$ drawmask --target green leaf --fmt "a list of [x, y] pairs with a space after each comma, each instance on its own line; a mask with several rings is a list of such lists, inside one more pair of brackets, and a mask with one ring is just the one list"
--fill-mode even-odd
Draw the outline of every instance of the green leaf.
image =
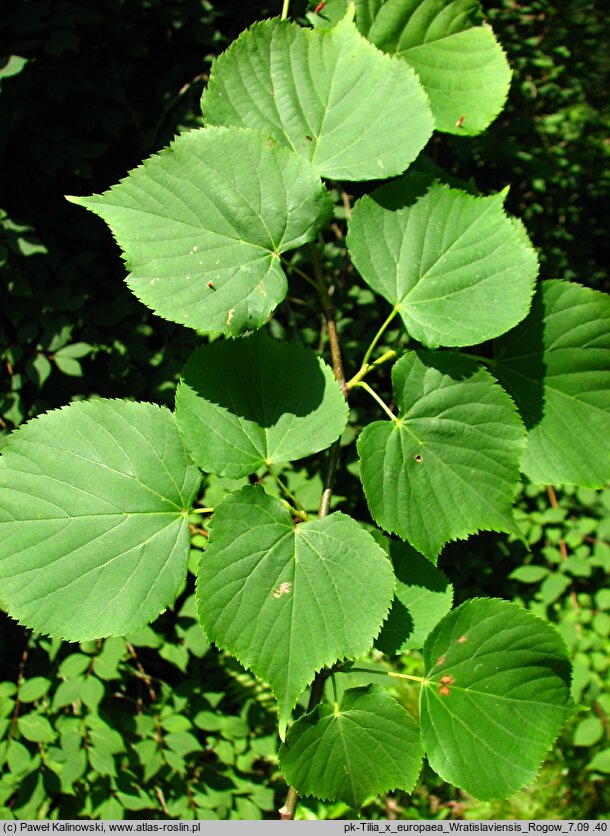
[[422, 754], [417, 725], [405, 709], [376, 684], [345, 690], [341, 706], [318, 705], [312, 712], [297, 720], [288, 731], [286, 741], [280, 748], [279, 761], [287, 782], [301, 795], [311, 795], [324, 800], [340, 800], [359, 809], [368, 797], [383, 794], [393, 789], [398, 789], [411, 793], [421, 768]]
[[67, 345], [55, 352], [55, 357], [78, 359], [88, 356], [93, 350], [93, 348], [89, 343], [80, 342]]
[[523, 583], [538, 583], [544, 579], [549, 573], [549, 569], [546, 567], [538, 565], [524, 565], [518, 567], [510, 573], [509, 577], [513, 580]]
[[591, 770], [606, 773], [610, 773], [610, 748], [607, 748], [595, 754], [587, 766], [587, 770]]
[[357, 443], [364, 489], [372, 518], [387, 531], [407, 540], [430, 560], [434, 560], [445, 542], [466, 537], [479, 530], [507, 531], [520, 536], [513, 518], [512, 503], [519, 476], [519, 460], [525, 441], [523, 427], [512, 402], [491, 375], [467, 358], [451, 353], [409, 352], [394, 365], [392, 372], [394, 397], [400, 411], [396, 421], [378, 421], [366, 426]]
[[427, 683], [422, 688], [420, 704], [422, 742], [431, 766], [443, 778], [482, 800], [506, 797], [534, 779], [543, 757], [574, 710], [570, 697], [570, 667], [567, 649], [560, 635], [550, 624], [515, 604], [498, 599], [474, 599], [464, 603], [441, 621], [423, 646]]
[[574, 731], [573, 738], [573, 745], [576, 746], [590, 747], [599, 741], [604, 735], [604, 727], [599, 717], [587, 717], [579, 722]]
[[610, 299], [606, 294], [566, 281], [544, 281], [535, 297], [530, 314], [522, 324], [496, 342], [494, 372], [516, 402], [528, 430], [528, 444], [521, 464], [523, 472], [536, 484], [576, 484], [589, 487], [602, 487], [610, 478]]
[[268, 681], [278, 698], [280, 710], [280, 733], [282, 737], [292, 708], [317, 671], [340, 659], [360, 656], [370, 648], [391, 603], [395, 581], [389, 560], [371, 536], [351, 518], [338, 512], [321, 519], [295, 526], [287, 509], [258, 486], [247, 486], [226, 498], [216, 510], [209, 524], [210, 537], [199, 567], [197, 591], [199, 617], [209, 639], [238, 658], [247, 668]]
[[430, 184], [429, 178], [408, 175], [356, 201], [350, 221], [347, 245], [355, 266], [370, 287], [390, 302], [399, 313], [410, 335], [429, 347], [473, 345], [502, 334], [523, 319], [528, 312], [538, 268], [536, 255], [521, 225], [506, 215], [503, 206], [505, 192], [489, 197], [475, 197], [439, 183]]
[[201, 348], [193, 354], [185, 367], [176, 397], [176, 420], [185, 443], [197, 464], [205, 471], [236, 478], [255, 472], [259, 467], [301, 458], [326, 448], [341, 434], [347, 421], [347, 405], [331, 369], [309, 349], [297, 344], [279, 343], [260, 333], [232, 341], [216, 342]]
[[76, 403], [33, 419], [9, 437], [0, 457], [0, 521], [4, 533], [0, 543], [0, 579], [3, 601], [10, 615], [35, 630], [72, 641], [126, 633], [148, 622], [173, 601], [186, 574], [189, 546], [188, 510], [196, 494], [201, 477], [186, 455], [171, 412], [154, 405], [101, 399]]
[[58, 369], [65, 375], [75, 377], [82, 377], [83, 373], [81, 365], [78, 360], [68, 357], [64, 357], [60, 355], [54, 355], [53, 359]]
[[52, 682], [45, 677], [37, 676], [23, 682], [19, 689], [19, 700], [23, 703], [33, 702], [38, 700], [46, 694]]
[[402, 173], [421, 151], [432, 133], [433, 123], [427, 99], [415, 74], [403, 61], [382, 54], [360, 35], [348, 15], [332, 29], [306, 30], [289, 21], [270, 20], [257, 23], [245, 32], [213, 63], [209, 82], [201, 100], [205, 124], [242, 126], [262, 131], [306, 158], [322, 177], [347, 180], [379, 179]]
[[48, 720], [40, 714], [32, 713], [18, 717], [17, 725], [20, 732], [26, 739], [32, 742], [50, 743], [55, 740], [56, 734]]
[[409, 649], [421, 649], [425, 639], [441, 618], [450, 611], [453, 599], [453, 587], [448, 581], [445, 575], [408, 544], [400, 541], [386, 539], [388, 552], [391, 558], [396, 578], [396, 590], [391, 609], [379, 635], [375, 642], [375, 646], [384, 653], [390, 655], [401, 653]]
[[400, 56], [416, 71], [430, 101], [437, 130], [470, 136], [484, 131], [502, 109], [509, 90], [511, 71], [507, 60], [490, 27], [485, 23], [477, 0], [368, 0], [356, 0], [358, 27], [372, 43], [385, 52]]
[[160, 316], [193, 328], [234, 334], [260, 327], [287, 293], [287, 281], [280, 265], [280, 254], [314, 239], [332, 215], [332, 200], [320, 180], [305, 160], [251, 131], [213, 128], [192, 131], [176, 138], [168, 148], [151, 157], [103, 195], [68, 199], [91, 210], [107, 222], [123, 251], [129, 275], [126, 282], [137, 297]]
[[32, 762], [32, 758], [30, 753], [26, 746], [16, 740], [10, 739], [7, 750], [7, 764], [10, 771], [16, 774], [22, 773], [30, 769]]

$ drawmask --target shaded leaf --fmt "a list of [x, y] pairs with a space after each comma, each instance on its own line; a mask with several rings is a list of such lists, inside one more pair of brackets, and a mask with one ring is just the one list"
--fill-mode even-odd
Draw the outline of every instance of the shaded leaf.
[[444, 574], [408, 544], [400, 541], [392, 540], [387, 542], [387, 550], [391, 558], [396, 578], [396, 590], [391, 609], [379, 635], [375, 642], [375, 646], [384, 653], [390, 655], [401, 653], [409, 649], [418, 649], [422, 647], [425, 639], [440, 619], [450, 611], [453, 599], [453, 588]]
[[358, 28], [381, 50], [401, 57], [415, 70], [430, 100], [436, 127], [441, 131], [462, 134], [477, 134], [486, 129], [502, 109], [509, 90], [511, 71], [505, 55], [489, 26], [485, 24], [479, 0], [356, 0]]
[[529, 309], [538, 268], [536, 255], [522, 227], [503, 210], [504, 193], [488, 197], [475, 197], [424, 177], [408, 175], [357, 200], [350, 219], [347, 245], [355, 266], [370, 287], [390, 302], [399, 313], [410, 335], [429, 347], [473, 345], [504, 333], [525, 317]]
[[360, 656], [370, 648], [391, 603], [395, 579], [388, 558], [372, 537], [349, 517], [339, 512], [295, 527], [287, 509], [258, 486], [248, 486], [228, 496], [217, 508], [209, 524], [210, 538], [200, 563], [197, 585], [198, 613], [208, 638], [237, 657], [248, 668], [269, 682], [279, 700], [280, 730], [282, 737], [292, 708], [317, 671], [340, 659]]
[[186, 574], [189, 546], [188, 511], [201, 479], [184, 450], [171, 412], [155, 405], [102, 400], [75, 403], [32, 420], [10, 436], [0, 456], [0, 519], [3, 531], [0, 547], [0, 575], [3, 601], [10, 615], [37, 631], [74, 641], [124, 633], [143, 625], [173, 601]]
[[512, 503], [519, 476], [519, 461], [525, 441], [523, 426], [512, 402], [490, 374], [465, 357], [450, 353], [409, 352], [394, 365], [392, 372], [394, 397], [399, 409], [397, 421], [377, 421], [365, 427], [357, 443], [364, 490], [373, 519], [387, 531], [407, 540], [430, 560], [434, 560], [445, 542], [463, 538], [479, 530], [496, 530], [520, 534], [513, 519]]
[[301, 795], [312, 795], [323, 800], [340, 800], [358, 809], [368, 797], [382, 794], [396, 788], [411, 793], [421, 768], [422, 754], [417, 725], [407, 711], [378, 685], [347, 689], [340, 706], [318, 705], [312, 712], [298, 719], [288, 730], [286, 741], [280, 748], [279, 761], [287, 781]]
[[559, 634], [550, 624], [515, 604], [498, 599], [474, 599], [464, 603], [439, 623], [424, 645], [427, 684], [422, 688], [420, 704], [422, 742], [431, 766], [443, 778], [482, 800], [507, 797], [535, 778], [543, 757], [574, 710], [570, 697], [570, 666], [567, 647]]
[[314, 239], [332, 215], [332, 201], [318, 177], [304, 159], [251, 131], [212, 128], [191, 131], [175, 139], [168, 148], [148, 158], [117, 185], [101, 195], [68, 199], [91, 210], [107, 222], [123, 251], [128, 271], [127, 284], [138, 298], [160, 316], [193, 328], [236, 334], [261, 326], [287, 292], [286, 278], [280, 264], [280, 254]]
[[610, 478], [610, 299], [606, 294], [566, 281], [544, 281], [535, 297], [530, 314], [517, 328], [496, 341], [494, 373], [516, 401], [528, 431], [528, 444], [521, 463], [523, 472], [536, 484], [576, 484], [591, 487], [602, 487]]
[[310, 350], [297, 344], [279, 343], [261, 333], [237, 340], [218, 342], [202, 347], [191, 356], [184, 370], [176, 397], [176, 420], [186, 445], [197, 464], [205, 471], [236, 478], [252, 473], [260, 467], [301, 458], [328, 447], [341, 433], [347, 421], [347, 405], [331, 369]]
[[402, 61], [382, 54], [361, 36], [348, 15], [333, 28], [308, 30], [288, 21], [270, 20], [257, 23], [241, 35], [212, 65], [210, 80], [202, 98], [202, 110], [206, 124], [253, 128], [271, 136], [307, 159], [319, 174], [325, 177], [349, 180], [379, 179], [403, 172], [425, 145], [432, 132], [433, 124], [428, 102], [414, 72]]

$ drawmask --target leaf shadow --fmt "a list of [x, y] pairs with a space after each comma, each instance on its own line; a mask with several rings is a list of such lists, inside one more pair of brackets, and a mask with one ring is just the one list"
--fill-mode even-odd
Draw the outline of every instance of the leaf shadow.
[[541, 284], [533, 297], [529, 314], [523, 321], [510, 331], [496, 340], [494, 344], [494, 365], [492, 369], [501, 384], [513, 399], [527, 429], [531, 430], [539, 424], [543, 418], [545, 405], [543, 385], [547, 371], [547, 365], [544, 360], [544, 318], [546, 313]]
[[258, 332], [249, 336], [226, 340], [203, 347], [192, 356], [182, 373], [182, 381], [198, 397], [240, 418], [252, 421], [265, 428], [273, 427], [284, 414], [302, 418], [320, 408], [328, 389], [328, 382], [314, 352], [294, 343], [280, 343]]

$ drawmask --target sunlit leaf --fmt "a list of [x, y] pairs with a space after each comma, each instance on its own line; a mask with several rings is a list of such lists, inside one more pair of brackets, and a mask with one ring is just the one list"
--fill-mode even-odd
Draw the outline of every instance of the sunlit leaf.
[[448, 353], [408, 352], [392, 369], [394, 397], [399, 409], [398, 420], [377, 421], [365, 427], [357, 443], [364, 490], [373, 519], [388, 532], [397, 534], [433, 561], [445, 543], [482, 530], [497, 530], [519, 534], [513, 518], [512, 504], [519, 477], [519, 461], [525, 442], [525, 431], [512, 401], [489, 373], [461, 355]]
[[430, 765], [445, 780], [484, 800], [507, 797], [535, 778], [543, 757], [574, 710], [570, 697], [570, 666], [567, 648], [559, 633], [548, 623], [515, 604], [497, 599], [474, 599], [464, 603], [441, 621], [423, 646], [427, 682], [421, 692], [421, 720], [422, 740]]
[[406, 176], [363, 197], [355, 204], [349, 224], [347, 245], [355, 266], [370, 287], [389, 301], [398, 312], [411, 336], [430, 347], [472, 345], [502, 334], [522, 320], [528, 312], [538, 270], [537, 257], [522, 227], [503, 210], [504, 193], [488, 197], [476, 197], [419, 176]]
[[415, 74], [405, 62], [382, 53], [361, 36], [348, 15], [333, 28], [308, 30], [288, 21], [270, 20], [257, 23], [245, 32], [213, 63], [209, 82], [202, 99], [203, 120], [210, 125], [229, 125], [257, 129], [274, 138], [308, 160], [319, 174], [325, 177], [349, 180], [378, 179], [402, 173], [415, 158], [427, 142], [433, 127], [428, 101]]
[[127, 284], [138, 298], [160, 316], [193, 328], [234, 334], [261, 326], [287, 292], [286, 278], [280, 264], [280, 254], [312, 240], [332, 215], [332, 201], [315, 172], [302, 158], [251, 131], [215, 128], [191, 131], [176, 138], [168, 148], [148, 158], [117, 185], [100, 195], [69, 199], [102, 217], [108, 224], [123, 252], [128, 271]]
[[197, 587], [198, 613], [208, 638], [237, 657], [247, 667], [270, 683], [279, 701], [281, 735], [297, 699], [318, 670], [344, 658], [355, 658], [369, 650], [389, 609], [394, 590], [394, 574], [385, 553], [356, 521], [340, 512], [295, 526], [287, 509], [257, 486], [248, 486], [228, 496], [216, 510], [209, 524], [210, 537], [199, 567]]
[[383, 794], [396, 788], [411, 793], [421, 768], [422, 754], [417, 725], [407, 711], [378, 685], [348, 689], [344, 694], [341, 706], [318, 705], [313, 711], [296, 721], [289, 730], [285, 742], [280, 748], [279, 759], [287, 781], [301, 795], [311, 795], [324, 800], [341, 800], [355, 808], [360, 808], [367, 797]]
[[357, 25], [369, 40], [385, 52], [402, 57], [416, 72], [430, 100], [436, 126], [441, 131], [463, 134], [477, 134], [484, 130], [501, 111], [509, 90], [511, 71], [505, 55], [489, 26], [485, 23], [478, 0], [356, 0]]
[[82, 640], [129, 632], [151, 620], [173, 601], [186, 575], [189, 547], [188, 510], [199, 485], [200, 475], [186, 455], [171, 413], [154, 405], [100, 399], [71, 405], [35, 418], [9, 437], [0, 457], [0, 579], [2, 600], [10, 615], [37, 631], [70, 640]]

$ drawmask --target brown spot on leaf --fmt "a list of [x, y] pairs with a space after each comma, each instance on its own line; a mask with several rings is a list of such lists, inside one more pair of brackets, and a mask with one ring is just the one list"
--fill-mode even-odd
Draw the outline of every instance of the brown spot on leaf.
[[423, 461], [423, 457], [421, 454], [417, 453], [415, 456], [415, 461], [418, 463], [422, 463]]
[[438, 666], [439, 666], [445, 663], [446, 658], [445, 654], [437, 659], [436, 664]]
[[449, 696], [451, 692], [450, 691], [449, 687], [446, 685], [441, 685], [439, 688], [439, 694], [443, 696]]
[[272, 594], [274, 598], [279, 599], [282, 595], [290, 593], [292, 589], [292, 582], [283, 582], [278, 589], [273, 589]]
[[457, 643], [463, 643], [467, 641], [467, 637], [466, 635], [462, 635], [457, 639]]
[[259, 290], [263, 296], [267, 297], [267, 294], [263, 286], [262, 282], [259, 282], [257, 286]]
[[440, 678], [440, 683], [444, 685], [449, 685], [454, 684], [455, 680], [454, 679], [451, 675], [445, 675]]
[[227, 316], [226, 324], [228, 325], [230, 324], [234, 314], [235, 310], [235, 308], [231, 308], [228, 313], [228, 318]]

